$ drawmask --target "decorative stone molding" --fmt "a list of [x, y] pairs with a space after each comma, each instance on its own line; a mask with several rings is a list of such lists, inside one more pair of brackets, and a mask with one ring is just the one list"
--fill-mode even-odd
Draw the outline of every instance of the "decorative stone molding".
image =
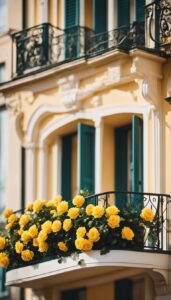
[[34, 101], [34, 94], [30, 91], [20, 91], [22, 92], [11, 94], [6, 94], [5, 97], [5, 102], [7, 106], [7, 108], [11, 111], [13, 115], [17, 115], [23, 112], [23, 102], [27, 102], [30, 105], [32, 105]]
[[63, 78], [59, 80], [58, 81], [59, 86], [61, 94], [62, 94], [62, 104], [65, 106], [63, 107], [69, 108], [78, 107], [77, 95], [78, 93], [79, 81], [77, 80], [76, 79], [74, 75], [70, 75], [70, 76]]

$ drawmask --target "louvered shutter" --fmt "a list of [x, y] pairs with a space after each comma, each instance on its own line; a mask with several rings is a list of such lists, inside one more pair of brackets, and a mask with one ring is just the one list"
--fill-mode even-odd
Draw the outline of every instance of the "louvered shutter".
[[94, 29], [96, 33], [101, 33], [107, 31], [107, 1], [105, 0], [94, 0], [93, 3], [93, 13], [94, 25]]
[[71, 27], [79, 25], [79, 9], [80, 5], [79, 4], [79, 0], [65, 0], [65, 28], [67, 29]]
[[62, 137], [62, 185], [61, 189], [62, 195], [64, 199], [70, 201], [72, 197], [72, 135], [67, 135]]
[[136, 0], [136, 21], [141, 22], [145, 21], [145, 0]]
[[95, 187], [95, 128], [92, 126], [87, 125], [80, 123], [79, 122], [78, 127], [78, 141], [79, 161], [79, 165], [80, 175], [79, 173], [80, 179], [80, 189], [84, 189], [84, 188], [89, 190], [89, 192], [94, 193]]
[[[117, 191], [126, 192], [127, 190], [127, 126], [122, 126], [124, 127], [116, 128], [115, 131], [115, 190]], [[121, 208], [125, 206], [126, 204], [126, 196], [124, 197], [122, 193], [121, 197], [118, 193], [116, 196], [116, 205]]]
[[128, 26], [130, 23], [130, 0], [118, 0], [118, 27], [124, 26]]

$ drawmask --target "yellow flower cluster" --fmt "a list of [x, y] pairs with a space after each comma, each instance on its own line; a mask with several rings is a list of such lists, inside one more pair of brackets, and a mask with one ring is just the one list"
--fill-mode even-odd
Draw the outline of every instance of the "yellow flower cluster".
[[[70, 244], [71, 238], [74, 242], [77, 250], [86, 252], [95, 249], [105, 241], [105, 235], [110, 234], [122, 240], [132, 241], [136, 236], [136, 232], [134, 232], [134, 225], [128, 225], [130, 221], [125, 218], [127, 222], [124, 223], [124, 214], [121, 208], [121, 212], [114, 204], [106, 208], [100, 205], [89, 204], [85, 207], [85, 198], [80, 195], [75, 196], [72, 201], [74, 207], [69, 208], [68, 201], [62, 200], [62, 196], [59, 195], [48, 201], [40, 200], [28, 204], [24, 214], [19, 218], [13, 212], [11, 209], [6, 209], [3, 214], [7, 221], [6, 229], [9, 230], [9, 235], [15, 234], [14, 235], [13, 243], [3, 236], [0, 236], [0, 250], [4, 250], [0, 254], [0, 265], [4, 267], [8, 267], [10, 262], [11, 257], [7, 255], [9, 247], [12, 245], [12, 251], [16, 252], [22, 261], [28, 262], [34, 259], [35, 255], [37, 257], [38, 252], [43, 253], [43, 256], [47, 256], [54, 251], [54, 253], [59, 254], [59, 251], [69, 254], [71, 253]], [[144, 227], [150, 225], [146, 222], [152, 222], [156, 216], [150, 208], [143, 208], [139, 216], [140, 223], [145, 224]], [[94, 245], [100, 241], [100, 243], [96, 246]]]

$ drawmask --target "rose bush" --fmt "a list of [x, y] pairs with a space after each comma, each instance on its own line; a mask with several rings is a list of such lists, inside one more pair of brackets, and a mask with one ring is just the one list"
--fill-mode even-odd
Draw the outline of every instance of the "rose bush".
[[102, 255], [113, 249], [142, 249], [144, 246], [144, 237], [147, 228], [153, 231], [156, 225], [154, 212], [149, 208], [143, 208], [141, 212], [129, 207], [123, 208], [119, 208], [114, 205], [109, 206], [106, 208], [100, 205], [89, 203], [87, 199], [82, 195], [76, 195], [72, 202], [73, 207], [70, 207], [68, 201], [62, 200], [62, 196], [57, 196], [53, 199], [48, 201], [41, 200], [37, 200], [33, 203], [28, 204], [23, 214], [15, 213], [10, 209], [6, 209], [3, 214], [7, 221], [6, 228], [6, 233], [1, 233], [0, 238], [0, 265], [6, 268], [15, 268], [42, 261], [48, 259], [58, 258], [59, 260], [64, 256], [68, 256], [75, 253], [91, 251], [92, 250], [100, 250]]

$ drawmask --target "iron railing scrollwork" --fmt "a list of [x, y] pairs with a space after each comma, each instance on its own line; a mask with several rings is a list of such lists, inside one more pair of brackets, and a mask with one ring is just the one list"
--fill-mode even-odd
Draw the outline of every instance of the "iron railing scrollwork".
[[90, 29], [85, 27], [77, 26], [62, 30], [47, 23], [46, 23], [18, 32], [12, 34], [13, 46], [13, 57], [14, 61], [13, 68], [13, 77], [22, 76], [34, 71], [64, 63], [80, 58], [89, 58], [100, 54], [103, 52], [109, 51], [117, 48], [128, 51], [135, 47], [143, 47], [145, 42], [144, 33], [144, 23], [139, 23], [135, 22], [131, 25], [126, 27], [122, 27], [105, 33], [97, 34]]
[[127, 51], [131, 50], [132, 48], [139, 47], [144, 47], [145, 45], [145, 33], [144, 22], [135, 22], [129, 26], [123, 26], [119, 28], [113, 30], [98, 34], [94, 34], [91, 38], [91, 40], [88, 48], [86, 52], [88, 56], [88, 57], [92, 57], [114, 49], [121, 49]]
[[[124, 192], [115, 192], [111, 191], [113, 192], [109, 192], [93, 195], [86, 197], [86, 204], [91, 203], [95, 205], [101, 205], [105, 207], [115, 204], [119, 205], [121, 202], [121, 209], [128, 211], [128, 213], [132, 215], [132, 218], [137, 218], [137, 213], [139, 216], [141, 209], [146, 207], [151, 208], [155, 216], [153, 221], [150, 227], [145, 229], [144, 233], [143, 244], [141, 245], [139, 250], [144, 251], [154, 251], [163, 252], [170, 251], [169, 230], [169, 221], [170, 217], [169, 215], [169, 211], [171, 207], [171, 199], [169, 195], [159, 194], [146, 193]], [[124, 200], [124, 206], [123, 203], [123, 198]]]
[[171, 4], [170, 0], [156, 0], [146, 6], [145, 11], [146, 9], [146, 20], [147, 26], [151, 40], [155, 42], [155, 47], [158, 47], [162, 53], [163, 52], [166, 55], [171, 55]]

